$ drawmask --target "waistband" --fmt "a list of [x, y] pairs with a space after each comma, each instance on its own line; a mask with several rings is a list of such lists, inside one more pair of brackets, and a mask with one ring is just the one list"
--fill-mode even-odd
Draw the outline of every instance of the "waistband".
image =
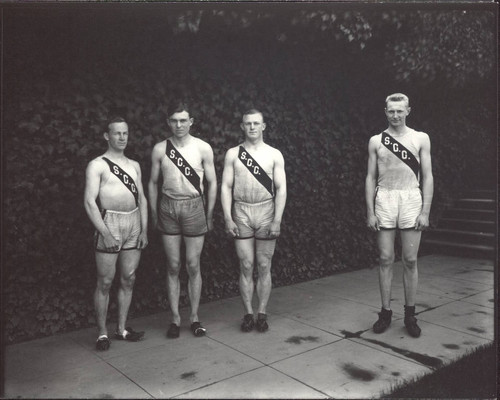
[[139, 209], [137, 206], [136, 208], [130, 211], [118, 211], [105, 209], [101, 210], [101, 213], [111, 214], [115, 214], [128, 215], [132, 214], [138, 211]]
[[420, 187], [415, 187], [399, 189], [385, 188], [386, 187], [377, 186], [376, 189], [377, 191], [396, 192], [411, 192], [413, 191], [420, 192]]
[[241, 204], [247, 206], [259, 206], [264, 205], [269, 203], [274, 202], [274, 198], [270, 198], [270, 199], [262, 201], [262, 202], [253, 203], [249, 203], [241, 201], [236, 201], [233, 203], [237, 204]]
[[185, 202], [198, 201], [203, 198], [200, 196], [195, 197], [191, 198], [183, 199], [175, 199], [163, 193], [162, 194], [162, 198], [165, 198], [170, 201], [177, 202]]

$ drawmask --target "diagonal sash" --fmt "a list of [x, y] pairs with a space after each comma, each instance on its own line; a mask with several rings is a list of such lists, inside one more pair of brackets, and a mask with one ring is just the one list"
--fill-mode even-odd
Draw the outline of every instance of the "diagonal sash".
[[406, 148], [406, 147], [384, 131], [382, 134], [382, 144], [391, 152], [396, 156], [410, 168], [415, 174], [418, 181], [418, 176], [420, 168], [420, 164], [411, 151]]
[[173, 145], [170, 140], [167, 140], [166, 153], [167, 156], [180, 171], [185, 178], [194, 186], [201, 196], [203, 196], [200, 183], [201, 183], [201, 179], [194, 169], [190, 165], [181, 154]]
[[243, 146], [239, 146], [239, 153], [238, 157], [243, 164], [250, 172], [268, 191], [274, 197], [273, 183], [272, 179], [269, 177], [265, 171], [246, 150]]
[[120, 167], [116, 164], [107, 158], [106, 157], [102, 157], [108, 164], [112, 173], [127, 187], [134, 196], [137, 207], [138, 205], [138, 191], [135, 183], [132, 177], [129, 176], [127, 172], [126, 172]]

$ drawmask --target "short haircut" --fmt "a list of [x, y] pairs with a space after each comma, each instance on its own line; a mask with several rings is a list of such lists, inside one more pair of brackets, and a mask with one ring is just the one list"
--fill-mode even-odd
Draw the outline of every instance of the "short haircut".
[[108, 119], [108, 123], [107, 126], [109, 131], [111, 125], [115, 123], [127, 123], [125, 119], [123, 117], [119, 116], [113, 116]]
[[252, 108], [245, 111], [242, 116], [242, 121], [244, 117], [244, 116], [249, 115], [256, 114], [260, 114], [262, 116], [263, 122], [264, 120], [264, 116], [262, 112], [255, 108]]
[[167, 107], [167, 117], [169, 117], [175, 113], [179, 113], [184, 111], [188, 113], [191, 118], [191, 114], [190, 110], [191, 108], [188, 102], [184, 100], [175, 100], [171, 102], [170, 102], [168, 106]]
[[387, 97], [385, 101], [387, 107], [387, 103], [391, 101], [392, 102], [397, 102], [401, 101], [405, 102], [407, 108], [408, 106], [409, 108], [409, 98], [405, 94], [399, 93], [395, 93], [388, 96]]

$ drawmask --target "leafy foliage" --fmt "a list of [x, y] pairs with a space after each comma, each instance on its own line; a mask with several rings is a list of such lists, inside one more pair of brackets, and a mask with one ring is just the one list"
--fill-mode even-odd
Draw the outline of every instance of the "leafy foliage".
[[[58, 40], [58, 29], [48, 33], [27, 17], [32, 26], [16, 36], [24, 54], [6, 44], [6, 89], [12, 100], [6, 105], [5, 118], [4, 230], [5, 270], [4, 305], [7, 340], [13, 341], [94, 325], [92, 294], [95, 287], [95, 265], [92, 244], [93, 229], [84, 211], [82, 201], [86, 164], [106, 149], [102, 135], [107, 114], [119, 109], [128, 121], [131, 134], [127, 155], [142, 164], [144, 185], [149, 180], [150, 156], [153, 144], [163, 139], [167, 128], [165, 106], [172, 97], [188, 96], [194, 105], [194, 134], [210, 143], [214, 151], [217, 175], [220, 183], [225, 151], [243, 139], [239, 124], [242, 110], [253, 106], [263, 110], [267, 121], [266, 141], [282, 151], [287, 166], [288, 198], [272, 270], [275, 287], [328, 275], [347, 268], [362, 268], [376, 263], [374, 236], [365, 229], [364, 181], [366, 170], [366, 147], [370, 136], [384, 130], [383, 99], [390, 91], [406, 91], [412, 100], [411, 126], [431, 134], [437, 203], [468, 185], [488, 176], [494, 161], [495, 114], [488, 80], [445, 91], [446, 83], [429, 85], [425, 82], [396, 83], [388, 76], [384, 65], [374, 67], [384, 43], [355, 46], [361, 34], [370, 43], [383, 29], [370, 23], [371, 16], [358, 13], [298, 14], [298, 21], [288, 17], [289, 24], [297, 26], [297, 32], [317, 23], [342, 35], [344, 44], [302, 40], [288, 31], [285, 40], [269, 40], [273, 13], [260, 15], [262, 30], [243, 30], [234, 22], [235, 36], [217, 28], [219, 15], [215, 12], [210, 19], [193, 11], [192, 18], [200, 18], [197, 35], [180, 31], [173, 37], [166, 28], [153, 23], [139, 32], [119, 18], [90, 28], [85, 18], [57, 22], [72, 35], [68, 44], [46, 45]], [[215, 212], [215, 231], [208, 235], [202, 256], [203, 302], [238, 294], [238, 262], [232, 241], [224, 234], [222, 210], [218, 201]], [[130, 316], [167, 308], [165, 260], [157, 232], [149, 232], [150, 244], [142, 254]], [[186, 272], [182, 271], [181, 305], [187, 305]], [[113, 27], [114, 23], [125, 26], [118, 41]], [[112, 292], [110, 318], [116, 318], [116, 302]], [[331, 48], [348, 51], [349, 57], [341, 58]], [[28, 61], [37, 63], [37, 70], [25, 68]], [[81, 32], [88, 33], [89, 44], [81, 40]], [[433, 219], [439, 211], [439, 206], [433, 208]]]

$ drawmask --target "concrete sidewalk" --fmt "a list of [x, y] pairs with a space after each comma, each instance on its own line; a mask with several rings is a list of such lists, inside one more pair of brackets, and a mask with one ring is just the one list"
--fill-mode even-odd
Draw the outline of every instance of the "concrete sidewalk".
[[422, 334], [417, 340], [408, 336], [402, 322], [404, 299], [401, 264], [396, 266], [393, 284], [393, 321], [388, 331], [378, 335], [370, 331], [380, 308], [377, 271], [367, 269], [333, 275], [329, 277], [285, 287], [273, 289], [268, 309], [270, 329], [267, 333], [241, 333], [239, 327], [243, 311], [239, 297], [232, 298], [201, 305], [199, 316], [208, 332], [206, 337], [195, 338], [189, 330], [188, 309], [184, 309], [180, 339], [166, 339], [165, 332], [170, 322], [169, 313], [165, 312], [128, 321], [137, 330], [146, 330], [145, 340], [137, 343], [113, 341], [108, 352], [95, 352], [96, 329], [92, 328], [13, 345], [6, 347], [5, 380], [5, 398], [326, 398], [376, 398], [400, 382], [430, 373], [438, 367], [456, 360], [472, 349], [494, 340], [494, 266], [492, 261], [432, 255], [419, 258], [420, 277], [417, 308]]

